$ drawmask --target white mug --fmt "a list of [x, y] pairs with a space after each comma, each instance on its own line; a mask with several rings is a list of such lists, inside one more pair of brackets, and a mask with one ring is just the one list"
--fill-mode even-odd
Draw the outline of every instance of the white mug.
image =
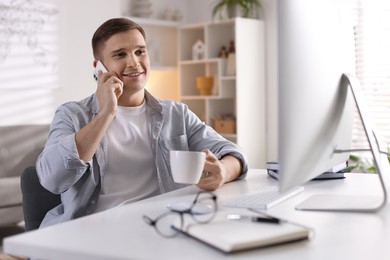
[[174, 182], [178, 183], [189, 184], [197, 184], [201, 177], [204, 167], [206, 154], [203, 152], [188, 151], [184, 151], [172, 150], [170, 153], [170, 159], [171, 171]]

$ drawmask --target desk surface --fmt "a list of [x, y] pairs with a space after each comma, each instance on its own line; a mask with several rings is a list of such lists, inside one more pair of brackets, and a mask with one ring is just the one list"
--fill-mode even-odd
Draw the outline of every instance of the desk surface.
[[[156, 234], [154, 229], [144, 223], [142, 217], [143, 213], [153, 217], [165, 212], [167, 204], [185, 199], [193, 198], [198, 189], [195, 185], [139, 202], [119, 207], [72, 221], [43, 229], [9, 237], [4, 240], [4, 251], [9, 254], [47, 259], [178, 259], [190, 259], [297, 259], [390, 259], [390, 210], [388, 205], [378, 213], [347, 213], [300, 211], [293, 209], [296, 205], [313, 194], [327, 193], [338, 194], [377, 194], [380, 190], [378, 178], [373, 174], [347, 174], [345, 179], [318, 181], [312, 181], [305, 185], [305, 191], [267, 211], [271, 215], [303, 224], [315, 230], [315, 236], [310, 240], [241, 252], [228, 255], [197, 241], [183, 235], [170, 239], [163, 238]], [[269, 185], [278, 185], [275, 180], [267, 176], [265, 170], [250, 170], [247, 179], [227, 184], [216, 192], [221, 202], [247, 192]]]

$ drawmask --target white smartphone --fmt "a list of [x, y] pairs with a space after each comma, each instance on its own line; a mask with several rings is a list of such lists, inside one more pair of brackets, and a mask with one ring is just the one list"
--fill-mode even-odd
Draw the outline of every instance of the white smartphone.
[[93, 75], [96, 81], [98, 80], [98, 71], [100, 70], [104, 73], [108, 72], [107, 70], [101, 61], [99, 60], [97, 63], [96, 67], [95, 68], [94, 73]]

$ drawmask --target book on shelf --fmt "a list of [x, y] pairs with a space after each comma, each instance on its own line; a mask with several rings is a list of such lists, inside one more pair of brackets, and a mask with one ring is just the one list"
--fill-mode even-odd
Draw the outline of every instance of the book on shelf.
[[[323, 173], [313, 179], [314, 180], [332, 179], [336, 179], [345, 178], [344, 171], [348, 166], [348, 161], [341, 163], [329, 169]], [[267, 162], [267, 174], [276, 179], [279, 179], [279, 166], [278, 162], [274, 161], [271, 161]]]
[[[193, 221], [189, 221], [189, 223], [185, 224], [181, 231], [189, 236], [206, 244], [227, 253], [262, 247], [273, 246], [280, 244], [302, 240], [306, 240], [310, 238], [313, 231], [309, 228], [296, 224], [285, 221], [277, 224], [273, 223], [245, 221], [229, 220], [225, 218], [227, 214], [220, 212], [213, 221], [207, 224], [199, 224]], [[245, 215], [255, 215], [256, 213], [246, 211]]]

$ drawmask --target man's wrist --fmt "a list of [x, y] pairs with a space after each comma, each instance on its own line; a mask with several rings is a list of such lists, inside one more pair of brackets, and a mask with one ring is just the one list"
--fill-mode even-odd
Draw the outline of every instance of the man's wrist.
[[230, 182], [233, 181], [239, 177], [242, 171], [242, 164], [240, 160], [236, 157], [232, 155], [228, 154], [228, 155], [223, 156], [220, 161], [224, 170], [224, 183]]

